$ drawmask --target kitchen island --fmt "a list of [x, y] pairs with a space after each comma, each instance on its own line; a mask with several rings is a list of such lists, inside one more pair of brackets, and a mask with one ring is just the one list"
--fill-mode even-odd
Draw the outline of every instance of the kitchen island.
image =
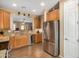
[[28, 33], [14, 33], [14, 35], [12, 36], [10, 36], [10, 48], [13, 49], [20, 48], [24, 46], [28, 46], [29, 44], [29, 37]]
[[8, 49], [9, 37], [9, 36], [0, 35], [0, 50], [7, 49]]

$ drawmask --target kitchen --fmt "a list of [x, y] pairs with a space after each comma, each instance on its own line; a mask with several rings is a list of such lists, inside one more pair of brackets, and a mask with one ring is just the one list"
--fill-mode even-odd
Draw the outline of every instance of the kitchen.
[[[53, 0], [53, 1], [52, 0], [49, 0], [49, 1], [48, 0], [38, 0], [38, 1], [37, 0], [24, 0], [23, 2], [22, 0], [2, 0], [0, 1], [0, 58], [63, 58], [63, 57], [78, 57], [78, 53], [77, 52], [78, 52], [78, 46], [77, 45], [78, 45], [78, 35], [79, 33], [77, 32], [78, 31], [78, 25], [77, 25], [78, 19], [77, 18], [78, 18], [78, 14], [77, 13], [78, 13], [78, 8], [75, 8], [75, 7], [78, 7], [78, 3], [77, 2], [78, 2], [78, 0], [75, 0], [75, 1], [72, 0], [68, 0], [67, 1], [66, 0], [64, 1], [64, 0]], [[69, 20], [73, 19], [72, 23], [71, 22], [69, 22]], [[71, 31], [71, 29], [70, 29], [72, 26], [73, 25], [73, 30]], [[74, 42], [73, 42], [70, 39], [72, 38]], [[71, 35], [71, 33], [75, 33], [75, 34]], [[74, 48], [72, 48], [72, 46], [74, 46], [75, 47], [75, 49]], [[69, 10], [73, 9], [71, 12]], [[71, 52], [76, 50], [76, 52]], [[67, 14], [70, 12], [70, 15]], [[73, 7], [71, 7], [71, 3]], [[75, 43], [75, 45], [73, 45], [73, 43]], [[71, 45], [70, 43], [72, 43], [72, 46]], [[68, 8], [67, 6], [69, 6]], [[77, 11], [76, 13], [75, 11]], [[70, 36], [70, 38], [68, 36]], [[72, 48], [72, 50], [71, 49]]]
[[[44, 20], [45, 16], [45, 15], [38, 13], [40, 12], [36, 13], [36, 10], [31, 10], [33, 11], [27, 10], [27, 6], [26, 6], [25, 6], [26, 4], [20, 6], [19, 4], [23, 1], [20, 1], [20, 2], [16, 4], [13, 2], [18, 2], [17, 1], [11, 1], [7, 4], [10, 4], [12, 2], [14, 3], [11, 5], [13, 6], [9, 6], [7, 5], [6, 7], [7, 2], [6, 4], [7, 1], [2, 1], [2, 2], [1, 6], [2, 4], [6, 5], [4, 7], [0, 6], [3, 8], [0, 8], [0, 44], [1, 42], [0, 47], [1, 45], [0, 50], [3, 51], [4, 51], [4, 55], [3, 56], [8, 58], [9, 56], [9, 58], [12, 57], [18, 57], [18, 56], [16, 56], [21, 52], [18, 52], [18, 54], [14, 51], [18, 50], [17, 51], [25, 47], [29, 48], [27, 47], [38, 45], [35, 47], [36, 48], [37, 47], [38, 50], [39, 46], [38, 48], [37, 46], [40, 45], [43, 51], [44, 46], [43, 43], [44, 43], [43, 40], [44, 42], [43, 38], [44, 40], [43, 35], [44, 35], [43, 32], [43, 23], [47, 21], [55, 21], [51, 19], [60, 20], [59, 19], [59, 12], [58, 7], [59, 9], [59, 5], [58, 1], [51, 2], [54, 3], [53, 8], [51, 3], [51, 5], [49, 6], [47, 7], [52, 9], [48, 10], [48, 11], [47, 15], [48, 19], [49, 19], [51, 20]], [[44, 13], [45, 13], [45, 11], [47, 12], [45, 9], [45, 3], [41, 1], [39, 2], [41, 2], [40, 5], [41, 6], [43, 11], [41, 12]], [[43, 52], [41, 52], [41, 54], [39, 56], [34, 56], [37, 57], [52, 57], [51, 54], [46, 53], [44, 52], [44, 54], [48, 55], [46, 56], [41, 56], [42, 53], [43, 54]], [[13, 55], [13, 54], [12, 50], [13, 51], [17, 54]], [[27, 5], [28, 5], [29, 2], [32, 2], [30, 1], [28, 1]], [[56, 56], [58, 57], [59, 53], [58, 55], [58, 52]], [[24, 55], [27, 57], [28, 57], [28, 55]], [[20, 57], [24, 57], [23, 56], [19, 56]], [[54, 17], [51, 16], [54, 15]], [[30, 52], [32, 53], [31, 50]], [[26, 52], [25, 50], [24, 52]], [[38, 52], [37, 54], [39, 54]]]

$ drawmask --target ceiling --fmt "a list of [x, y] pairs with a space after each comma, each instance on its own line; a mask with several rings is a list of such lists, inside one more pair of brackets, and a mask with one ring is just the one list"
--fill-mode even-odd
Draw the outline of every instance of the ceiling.
[[[59, 0], [0, 0], [0, 8], [3, 8], [16, 11], [22, 11], [26, 12], [27, 11], [32, 13], [36, 15], [41, 15], [44, 10], [44, 9], [48, 9], [48, 10], [54, 6], [58, 1]], [[45, 6], [41, 6], [40, 3], [43, 2], [45, 3]], [[12, 6], [13, 2], [14, 3], [18, 6], [14, 7]], [[32, 10], [36, 10], [36, 12], [32, 12]], [[22, 7], [25, 7], [25, 9], [22, 9]]]
[[19, 22], [17, 21], [21, 22], [25, 22], [32, 23], [32, 18], [31, 17], [21, 16], [13, 16], [13, 21], [15, 21]]

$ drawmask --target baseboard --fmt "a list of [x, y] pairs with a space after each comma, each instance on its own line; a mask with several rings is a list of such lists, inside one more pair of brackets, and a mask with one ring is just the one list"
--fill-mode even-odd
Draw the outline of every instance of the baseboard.
[[60, 58], [63, 58], [65, 56], [59, 55]]

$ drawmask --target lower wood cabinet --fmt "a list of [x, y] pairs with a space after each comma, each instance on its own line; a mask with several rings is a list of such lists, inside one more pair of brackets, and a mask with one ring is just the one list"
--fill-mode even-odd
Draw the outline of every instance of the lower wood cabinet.
[[19, 48], [25, 46], [29, 45], [29, 39], [27, 35], [21, 35], [23, 36], [19, 36], [11, 37], [10, 40], [10, 47], [13, 49]]
[[42, 34], [41, 33], [37, 33], [36, 35], [35, 33], [35, 43], [43, 42], [42, 41]]
[[0, 42], [0, 50], [7, 49], [8, 47], [8, 45], [9, 41], [5, 41], [7, 42]]

